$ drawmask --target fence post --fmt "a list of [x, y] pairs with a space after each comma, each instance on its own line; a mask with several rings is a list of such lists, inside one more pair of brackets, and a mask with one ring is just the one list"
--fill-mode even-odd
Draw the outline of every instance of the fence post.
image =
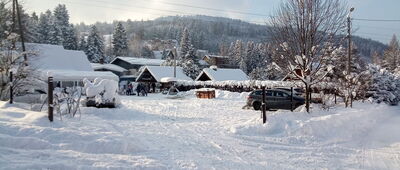
[[266, 114], [266, 90], [264, 85], [262, 88], [262, 108], [263, 120], [263, 124], [265, 124], [267, 119]]
[[294, 90], [292, 86], [291, 89], [291, 97], [290, 95], [291, 101], [291, 112], [293, 112], [293, 90]]
[[53, 82], [53, 77], [49, 77], [48, 80], [48, 117], [51, 123], [52, 121], [53, 123], [53, 108], [54, 110], [53, 103], [53, 89], [54, 91]]
[[10, 81], [9, 79], [10, 83], [10, 104], [13, 104], [13, 73], [14, 72], [10, 71], [10, 76], [9, 77]]

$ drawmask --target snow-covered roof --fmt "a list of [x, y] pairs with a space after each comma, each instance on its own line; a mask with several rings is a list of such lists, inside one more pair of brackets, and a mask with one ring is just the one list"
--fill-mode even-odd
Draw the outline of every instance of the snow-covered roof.
[[101, 69], [108, 70], [118, 72], [123, 72], [127, 71], [127, 70], [121, 67], [114, 64], [103, 64], [95, 63], [91, 63], [92, 68], [95, 70], [103, 70]]
[[82, 71], [64, 70], [40, 70], [41, 72], [41, 77], [46, 80], [49, 76], [53, 77], [54, 81], [73, 81], [82, 80], [86, 78], [92, 81], [96, 78], [110, 79], [112, 80], [119, 81], [119, 77], [111, 72], [89, 71]]
[[62, 46], [54, 45], [42, 44], [26, 43], [27, 51], [31, 51], [36, 54], [30, 58], [30, 63], [35, 69], [48, 70], [65, 70], [86, 71], [94, 71], [89, 62], [87, 57], [83, 51], [79, 51], [65, 50]]
[[238, 69], [223, 69], [219, 68], [217, 69], [205, 68], [196, 79], [196, 81], [202, 76], [200, 75], [206, 74], [211, 80], [212, 81], [225, 81], [230, 80], [241, 81], [245, 81], [250, 79], [248, 77], [242, 70]]
[[[140, 76], [146, 71], [144, 70], [148, 70], [156, 80], [157, 82], [161, 82], [161, 79], [167, 77], [173, 77], [174, 75], [174, 67], [168, 66], [146, 66], [143, 70], [139, 75], [138, 78], [142, 77]], [[180, 67], [176, 67], [176, 80], [192, 80], [191, 78], [185, 75], [182, 68]]]
[[137, 65], [150, 66], [160, 66], [163, 62], [164, 64], [165, 60], [157, 59], [138, 58], [132, 57], [117, 57], [110, 63], [114, 63], [115, 60], [119, 59], [129, 63], [133, 65]]
[[229, 56], [225, 56], [211, 55], [207, 55], [203, 58], [223, 58], [224, 59], [229, 58]]
[[38, 73], [43, 80], [47, 80], [49, 76], [53, 77], [55, 81], [75, 81], [82, 80], [87, 77], [89, 80], [93, 80], [98, 77], [106, 79], [119, 80], [118, 76], [110, 72], [95, 72], [92, 67], [84, 52], [80, 51], [65, 50], [62, 46], [54, 45], [43, 44], [27, 43], [26, 46], [28, 51], [32, 51], [34, 55], [29, 57], [29, 63]]

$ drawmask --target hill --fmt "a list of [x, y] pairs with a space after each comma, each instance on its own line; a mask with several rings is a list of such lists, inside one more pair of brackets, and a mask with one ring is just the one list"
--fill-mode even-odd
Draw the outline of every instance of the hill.
[[[130, 20], [123, 22], [129, 36], [138, 35], [142, 40], [161, 39], [179, 39], [181, 32], [185, 26], [189, 28], [193, 45], [198, 49], [205, 49], [216, 54], [219, 50], [219, 46], [223, 44], [228, 45], [232, 42], [238, 39], [245, 41], [266, 42], [267, 40], [267, 26], [263, 25], [250, 23], [235, 19], [220, 17], [215, 17], [199, 15], [195, 16], [175, 16], [161, 17], [154, 20], [142, 21], [132, 21]], [[373, 40], [355, 36], [353, 39], [357, 46], [362, 56], [369, 60], [373, 50], [381, 54], [387, 46], [384, 44]], [[109, 34], [113, 32], [113, 26], [117, 22], [111, 23], [99, 23], [94, 24], [98, 27], [102, 34]], [[86, 32], [89, 30], [89, 26], [84, 24], [80, 24], [76, 26], [80, 32]]]

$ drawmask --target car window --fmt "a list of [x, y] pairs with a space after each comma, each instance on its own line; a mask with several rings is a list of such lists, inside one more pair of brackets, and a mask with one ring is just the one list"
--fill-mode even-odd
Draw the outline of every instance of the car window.
[[287, 97], [288, 95], [287, 94], [282, 92], [277, 92], [277, 91], [273, 93], [274, 95], [272, 96], [279, 97]]

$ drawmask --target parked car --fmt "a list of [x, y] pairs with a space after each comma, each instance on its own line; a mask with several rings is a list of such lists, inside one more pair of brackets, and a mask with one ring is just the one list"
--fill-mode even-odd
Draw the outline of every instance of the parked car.
[[[266, 106], [267, 110], [273, 110], [280, 109], [291, 110], [292, 105], [291, 103], [291, 99], [290, 90], [289, 92], [285, 90], [277, 89], [270, 89], [266, 90]], [[253, 107], [256, 111], [261, 109], [262, 101], [262, 90], [255, 90], [248, 95], [247, 100], [247, 106]], [[297, 108], [299, 106], [304, 104], [306, 100], [302, 97], [295, 95], [293, 95], [293, 108]]]
[[[304, 92], [303, 88], [295, 87], [294, 89], [293, 87], [293, 92], [296, 96], [300, 96], [303, 97], [304, 93]], [[291, 91], [291, 88], [289, 87], [279, 87], [275, 89], [283, 90], [287, 91], [290, 95]]]

